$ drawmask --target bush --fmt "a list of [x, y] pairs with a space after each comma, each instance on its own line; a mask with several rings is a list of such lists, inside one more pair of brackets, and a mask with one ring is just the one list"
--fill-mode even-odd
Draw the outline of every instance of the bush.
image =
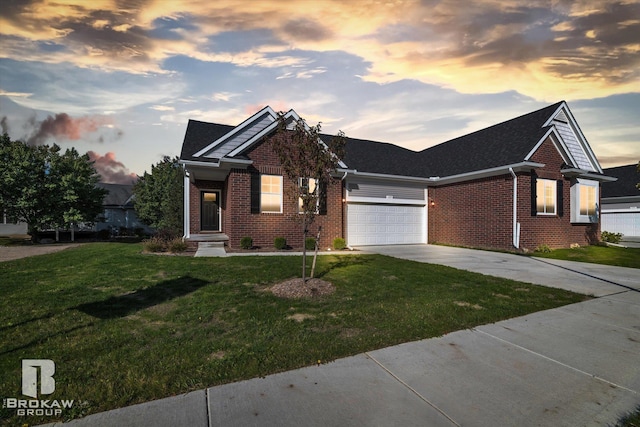
[[166, 247], [166, 241], [158, 237], [153, 237], [143, 241], [143, 247], [146, 252], [163, 252]]
[[544, 253], [548, 253], [552, 252], [551, 248], [547, 245], [545, 244], [537, 246], [534, 251], [537, 252]]
[[315, 250], [316, 240], [315, 238], [311, 237], [307, 237], [305, 240], [305, 246], [306, 250]]
[[345, 239], [341, 238], [338, 237], [333, 240], [333, 248], [336, 250], [344, 250], [346, 247], [346, 243]]
[[187, 244], [183, 239], [178, 237], [168, 242], [167, 246], [169, 251], [172, 253], [179, 253], [184, 252], [187, 248]]
[[601, 238], [603, 242], [612, 243], [616, 244], [620, 242], [623, 235], [622, 233], [615, 233], [606, 231], [602, 231], [601, 234]]
[[111, 233], [109, 229], [102, 229], [97, 232], [97, 235], [98, 239], [103, 240], [109, 240]]
[[243, 237], [242, 237], [240, 241], [240, 245], [242, 249], [251, 249], [253, 246], [253, 240], [251, 237], [247, 236]]
[[276, 237], [274, 240], [274, 245], [276, 249], [281, 250], [285, 248], [286, 246], [286, 239], [283, 237]]

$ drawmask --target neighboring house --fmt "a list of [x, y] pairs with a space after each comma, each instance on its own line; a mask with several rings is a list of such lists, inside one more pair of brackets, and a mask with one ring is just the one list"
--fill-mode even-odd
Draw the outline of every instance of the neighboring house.
[[143, 233], [148, 234], [154, 233], [152, 229], [138, 219], [134, 206], [133, 184], [120, 184], [98, 183], [97, 186], [107, 190], [108, 192], [103, 201], [104, 212], [102, 217], [94, 223], [94, 230], [98, 231], [106, 229], [110, 230], [114, 234], [119, 234], [124, 229], [131, 233], [136, 229], [142, 229]]
[[603, 172], [607, 175], [618, 178], [616, 182], [603, 184], [602, 189], [602, 217], [601, 230], [616, 233], [621, 233], [626, 237], [640, 237], [640, 190], [636, 187], [640, 180], [640, 174], [637, 168], [637, 164], [623, 166], [604, 169]]
[[11, 218], [6, 215], [6, 213], [0, 205], [0, 236], [22, 236], [27, 235], [28, 230], [27, 223], [22, 222], [18, 222]]
[[[311, 232], [322, 226], [321, 247], [329, 247], [335, 237], [345, 237], [349, 246], [424, 243], [436, 243], [513, 250], [532, 250], [538, 246], [565, 247], [575, 243], [583, 245], [599, 239], [599, 215], [600, 183], [616, 179], [604, 174], [593, 152], [565, 102], [560, 102], [539, 110], [418, 152], [387, 143], [347, 138], [346, 154], [335, 174], [334, 185], [328, 185], [322, 195], [319, 212]], [[292, 247], [302, 245], [300, 229], [294, 221], [299, 205], [285, 189], [298, 184], [289, 181], [283, 174], [270, 140], [277, 126], [277, 113], [268, 106], [235, 127], [192, 120], [188, 123], [180, 158], [185, 174], [185, 239], [194, 241], [211, 239], [226, 240], [229, 247], [238, 247], [241, 237], [251, 236], [256, 246], [272, 247], [275, 236], [283, 236]], [[292, 110], [286, 114], [287, 121], [298, 120], [297, 114]]]

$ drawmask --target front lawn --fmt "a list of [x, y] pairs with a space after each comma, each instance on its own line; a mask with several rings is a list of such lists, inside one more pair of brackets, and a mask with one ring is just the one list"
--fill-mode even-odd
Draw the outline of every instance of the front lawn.
[[[63, 413], [67, 419], [216, 385], [302, 367], [408, 341], [438, 336], [450, 332], [580, 301], [586, 297], [561, 290], [516, 282], [440, 266], [400, 260], [377, 255], [320, 256], [317, 269], [322, 278], [336, 285], [336, 293], [315, 300], [283, 300], [269, 293], [269, 286], [300, 273], [300, 257], [259, 257], [201, 258], [143, 255], [140, 244], [94, 243], [53, 254], [0, 263], [0, 389], [5, 397], [27, 398], [21, 395], [21, 359], [52, 359], [56, 364], [56, 393], [42, 397], [48, 399], [75, 399], [74, 408]], [[15, 417], [15, 410], [1, 409], [2, 420], [8, 424], [47, 422], [54, 419]]]
[[533, 256], [547, 258], [562, 260], [585, 262], [610, 265], [634, 268], [640, 268], [640, 248], [626, 248], [603, 246], [586, 246], [573, 249], [555, 249], [548, 253], [538, 252], [531, 253]]

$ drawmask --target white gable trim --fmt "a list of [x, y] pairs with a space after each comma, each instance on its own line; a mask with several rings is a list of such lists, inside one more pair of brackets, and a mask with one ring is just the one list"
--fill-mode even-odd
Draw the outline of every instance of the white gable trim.
[[193, 157], [198, 157], [202, 156], [208, 152], [212, 151], [214, 148], [233, 137], [245, 130], [251, 123], [260, 117], [266, 115], [270, 115], [275, 121], [277, 118], [277, 114], [269, 105], [261, 110], [245, 120], [228, 133], [224, 135], [207, 146], [194, 154]]
[[564, 163], [575, 165], [576, 164], [575, 160], [572, 156], [568, 148], [559, 134], [555, 126], [551, 125], [549, 129], [526, 156], [524, 160], [529, 161], [533, 155], [540, 147], [546, 140], [547, 138], [551, 137], [552, 142], [563, 159]]
[[[568, 119], [569, 123], [581, 146], [586, 155], [589, 162], [596, 172], [602, 174], [603, 172], [601, 167], [587, 140], [570, 110], [567, 104], [563, 101], [558, 108], [548, 119], [544, 124], [544, 126], [550, 126], [557, 115], [562, 111]], [[572, 164], [576, 166], [576, 163]]]
[[[232, 157], [237, 155], [244, 151], [250, 147], [255, 143], [271, 132], [277, 128], [278, 124], [278, 116], [274, 112], [274, 117], [273, 115], [274, 122], [269, 125], [260, 132], [255, 135], [244, 143], [226, 155]], [[291, 110], [284, 115], [285, 120], [291, 119], [299, 122], [300, 118], [294, 110]]]

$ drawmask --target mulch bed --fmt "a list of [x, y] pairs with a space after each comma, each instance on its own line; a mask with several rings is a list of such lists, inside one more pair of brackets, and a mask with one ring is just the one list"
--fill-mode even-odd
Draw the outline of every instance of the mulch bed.
[[334, 285], [329, 282], [317, 278], [309, 279], [304, 284], [301, 278], [293, 278], [277, 284], [271, 287], [271, 292], [276, 296], [283, 298], [293, 299], [306, 298], [314, 298], [332, 294], [335, 290]]

